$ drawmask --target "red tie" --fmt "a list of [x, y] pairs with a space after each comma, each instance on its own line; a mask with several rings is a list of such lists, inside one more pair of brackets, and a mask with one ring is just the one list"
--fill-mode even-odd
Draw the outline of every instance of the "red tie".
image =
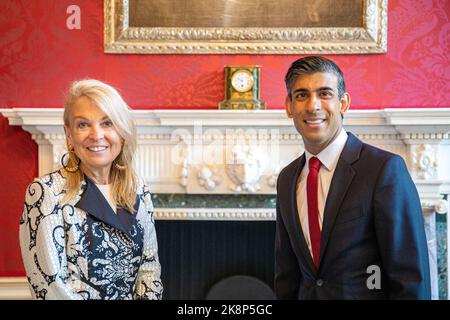
[[312, 250], [312, 254], [315, 265], [318, 267], [319, 263], [320, 250], [321, 232], [319, 224], [318, 196], [318, 173], [321, 166], [321, 163], [319, 159], [315, 157], [311, 157], [309, 161], [309, 172], [307, 178], [307, 190], [308, 212], [308, 220], [310, 237]]

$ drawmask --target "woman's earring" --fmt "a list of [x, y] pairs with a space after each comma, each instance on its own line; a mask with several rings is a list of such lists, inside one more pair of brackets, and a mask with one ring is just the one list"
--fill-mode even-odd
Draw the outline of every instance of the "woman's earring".
[[[69, 145], [68, 148], [68, 152], [63, 155], [61, 159], [61, 164], [66, 171], [73, 173], [79, 170], [79, 165], [81, 161], [76, 155], [72, 146], [73, 145]], [[75, 162], [76, 162], [74, 166], [69, 167], [68, 165], [72, 157], [77, 160], [72, 160]], [[68, 154], [68, 160], [65, 164], [64, 158], [65, 159]]]
[[117, 161], [114, 166], [115, 166], [115, 168], [121, 171], [125, 170], [127, 167], [126, 165], [120, 165]]
[[124, 171], [127, 167], [128, 166], [124, 165], [119, 164], [118, 158], [122, 158], [122, 154], [123, 150], [124, 142], [122, 142], [122, 149], [120, 153], [114, 161], [114, 165], [116, 169], [120, 171]]

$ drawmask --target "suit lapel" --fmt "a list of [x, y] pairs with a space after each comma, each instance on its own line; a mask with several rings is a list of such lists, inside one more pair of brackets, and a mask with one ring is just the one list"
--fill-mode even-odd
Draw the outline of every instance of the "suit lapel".
[[325, 206], [322, 229], [320, 255], [320, 261], [322, 261], [337, 214], [346, 195], [349, 187], [356, 173], [351, 164], [358, 160], [362, 146], [362, 142], [349, 132], [347, 141], [339, 159], [332, 179]]
[[304, 153], [299, 159], [297, 169], [295, 173], [295, 179], [291, 180], [293, 181], [290, 187], [291, 208], [293, 223], [295, 227], [294, 234], [296, 239], [295, 243], [298, 243], [300, 246], [300, 251], [302, 255], [307, 262], [310, 269], [315, 274], [317, 271], [310, 252], [307, 244], [305, 238], [302, 227], [300, 222], [297, 201], [297, 186], [299, 177], [302, 170], [304, 166], [306, 161]]
[[[136, 214], [130, 214], [125, 208], [119, 208], [117, 214], [113, 210], [101, 192], [89, 178], [85, 175], [85, 184], [84, 191], [75, 205], [75, 207], [83, 210], [95, 218], [108, 224], [120, 230], [130, 237], [131, 237], [131, 229], [136, 219]], [[139, 197], [136, 197], [135, 210], [139, 209]]]

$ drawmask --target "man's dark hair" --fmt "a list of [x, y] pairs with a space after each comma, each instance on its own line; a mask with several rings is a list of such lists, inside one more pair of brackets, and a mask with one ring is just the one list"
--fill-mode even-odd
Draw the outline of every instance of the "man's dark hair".
[[286, 74], [285, 78], [285, 82], [289, 99], [292, 99], [291, 94], [292, 87], [299, 76], [318, 72], [327, 73], [331, 73], [336, 75], [338, 80], [338, 96], [340, 100], [343, 97], [345, 92], [345, 83], [342, 71], [341, 70], [336, 63], [326, 58], [319, 56], [306, 56], [308, 57], [301, 58], [293, 62]]

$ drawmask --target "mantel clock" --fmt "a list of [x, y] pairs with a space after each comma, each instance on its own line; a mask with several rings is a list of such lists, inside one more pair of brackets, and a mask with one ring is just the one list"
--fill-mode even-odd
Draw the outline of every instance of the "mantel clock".
[[225, 100], [219, 103], [219, 109], [245, 109], [249, 110], [260, 109], [265, 109], [265, 103], [260, 100], [260, 76], [261, 66], [225, 66]]

